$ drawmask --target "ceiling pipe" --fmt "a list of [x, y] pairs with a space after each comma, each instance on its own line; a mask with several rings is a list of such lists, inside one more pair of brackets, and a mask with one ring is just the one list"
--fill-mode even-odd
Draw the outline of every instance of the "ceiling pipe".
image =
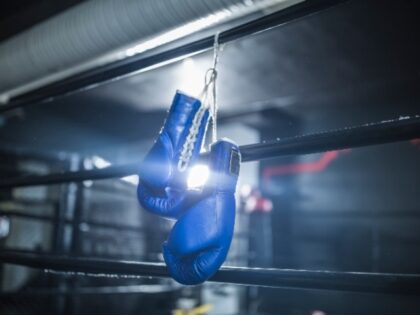
[[139, 54], [201, 31], [269, 10], [284, 8], [303, 1], [303, 0], [159, 0], [90, 0], [73, 7], [7, 40], [0, 45], [0, 73], [8, 75], [0, 75], [0, 103], [6, 104], [12, 98], [80, 73]]

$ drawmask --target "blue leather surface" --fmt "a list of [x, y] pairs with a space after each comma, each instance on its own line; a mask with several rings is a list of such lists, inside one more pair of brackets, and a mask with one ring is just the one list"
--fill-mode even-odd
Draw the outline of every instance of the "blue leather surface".
[[[182, 148], [190, 129], [194, 117], [201, 105], [201, 101], [177, 91], [168, 114], [168, 116], [160, 133], [152, 148], [146, 156], [139, 171], [140, 180], [137, 192], [140, 204], [147, 210], [155, 214], [170, 218], [176, 218], [180, 216], [182, 211], [185, 207], [186, 177], [189, 171], [179, 172], [177, 166], [179, 158]], [[206, 111], [201, 124], [192, 154], [190, 164], [194, 163], [199, 155], [207, 125], [210, 113]]]
[[234, 195], [238, 176], [239, 164], [239, 159], [232, 160], [232, 156], [239, 156], [238, 146], [230, 142], [222, 140], [214, 144], [211, 149], [209, 162], [211, 172], [207, 187], [203, 191], [199, 199], [189, 208], [185, 210], [174, 226], [167, 240], [163, 245], [163, 255], [171, 276], [180, 283], [190, 285], [201, 283], [209, 278], [218, 270], [225, 260], [229, 249], [233, 234], [235, 218], [235, 200]]

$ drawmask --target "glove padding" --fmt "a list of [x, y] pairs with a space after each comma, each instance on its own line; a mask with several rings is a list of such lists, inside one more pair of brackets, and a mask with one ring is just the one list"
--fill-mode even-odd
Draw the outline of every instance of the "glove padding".
[[[143, 161], [139, 174], [140, 179], [137, 191], [139, 203], [147, 210], [158, 215], [170, 218], [175, 218], [179, 217], [186, 206], [184, 205], [186, 188], [186, 177], [188, 169], [181, 173], [177, 167], [181, 152], [193, 122], [195, 116], [201, 105], [199, 100], [181, 93], [178, 90], [175, 96], [167, 118], [157, 140]], [[193, 148], [189, 166], [195, 162], [199, 155], [209, 118], [209, 112], [206, 110], [201, 121], [196, 140]]]
[[[239, 170], [240, 157], [237, 145], [226, 140], [222, 140], [212, 145], [209, 158], [210, 178], [200, 197], [178, 220], [174, 226], [167, 240], [163, 245], [163, 255], [171, 276], [177, 281], [183, 284], [192, 285], [201, 283], [210, 278], [220, 267], [226, 258], [233, 235], [235, 216], [235, 200], [234, 196]], [[191, 192], [189, 194], [196, 198], [195, 193]]]

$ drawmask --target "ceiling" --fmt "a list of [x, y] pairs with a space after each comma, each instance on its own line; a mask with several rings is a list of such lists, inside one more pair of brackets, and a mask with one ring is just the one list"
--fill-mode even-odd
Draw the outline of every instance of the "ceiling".
[[[233, 118], [224, 120], [228, 123], [235, 119], [235, 114], [244, 113], [254, 117], [260, 109], [267, 108], [279, 115], [290, 115], [304, 122], [302, 132], [314, 131], [419, 113], [420, 84], [420, 49], [417, 42], [420, 37], [420, 28], [417, 24], [416, 1], [405, 1], [403, 5], [393, 2], [374, 0], [351, 0], [345, 4], [267, 31], [227, 44], [222, 51], [219, 68], [218, 94], [221, 117], [228, 115]], [[157, 133], [176, 89], [199, 90], [203, 81], [204, 72], [211, 64], [212, 53], [194, 56], [190, 61], [182, 61], [53, 101], [10, 112], [0, 120], [0, 143], [46, 150], [58, 150], [92, 152], [100, 148], [150, 139]], [[259, 123], [275, 125], [274, 114]], [[237, 121], [250, 122], [245, 116], [238, 116]]]
[[0, 41], [5, 40], [20, 32], [25, 30], [38, 23], [52, 16], [61, 12], [78, 3], [82, 2], [82, 0], [62, 0], [58, 1], [54, 0], [15, 0], [11, 1], [0, 1]]

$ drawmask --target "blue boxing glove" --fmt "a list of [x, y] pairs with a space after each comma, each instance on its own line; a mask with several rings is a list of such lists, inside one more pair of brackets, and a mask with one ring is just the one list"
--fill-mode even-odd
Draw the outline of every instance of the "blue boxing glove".
[[165, 217], [174, 218], [179, 217], [185, 207], [186, 195], [186, 178], [188, 171], [185, 167], [194, 163], [199, 155], [209, 118], [209, 111], [202, 106], [199, 100], [181, 93], [177, 91], [163, 127], [159, 135], [152, 148], [146, 156], [141, 166], [139, 174], [140, 179], [137, 191], [140, 204], [147, 210], [151, 212]]
[[240, 156], [238, 146], [228, 140], [221, 140], [212, 145], [208, 160], [210, 176], [198, 199], [196, 193], [190, 192], [191, 199], [196, 199], [192, 206], [185, 211], [175, 224], [167, 240], [163, 245], [163, 255], [171, 276], [177, 281], [183, 284], [192, 285], [201, 283], [210, 278], [220, 267], [226, 258], [233, 235], [235, 216], [235, 191], [239, 172]]

